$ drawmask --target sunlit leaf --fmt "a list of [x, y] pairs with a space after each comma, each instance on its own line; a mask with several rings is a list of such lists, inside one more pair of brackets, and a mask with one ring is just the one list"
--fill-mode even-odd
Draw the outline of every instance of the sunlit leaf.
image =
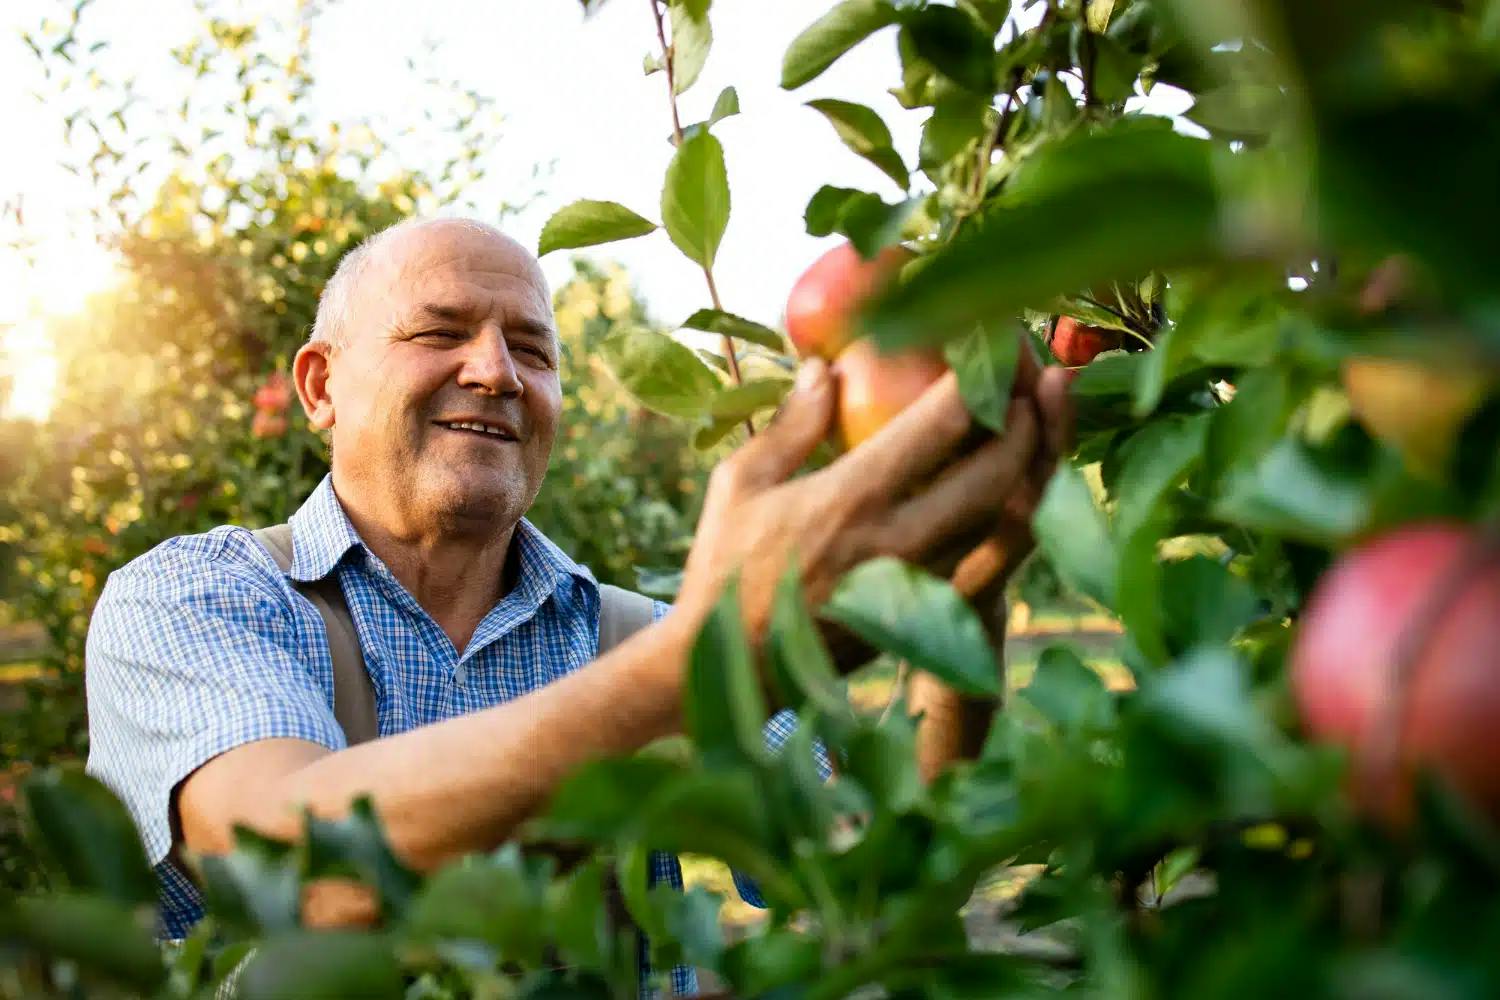
[[896, 22], [898, 14], [894, 5], [884, 0], [845, 0], [800, 33], [787, 48], [783, 61], [781, 75], [781, 86], [786, 89], [795, 89], [817, 77], [847, 51], [874, 32]]
[[621, 205], [608, 201], [580, 200], [561, 209], [550, 218], [544, 227], [539, 240], [538, 255], [542, 256], [555, 250], [585, 247], [644, 235], [654, 231], [657, 225]]

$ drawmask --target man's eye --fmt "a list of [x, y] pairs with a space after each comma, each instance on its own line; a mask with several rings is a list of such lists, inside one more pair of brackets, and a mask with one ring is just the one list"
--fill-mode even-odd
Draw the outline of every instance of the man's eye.
[[424, 332], [421, 336], [428, 338], [447, 340], [454, 340], [459, 339], [460, 335], [455, 331], [449, 330], [434, 330]]

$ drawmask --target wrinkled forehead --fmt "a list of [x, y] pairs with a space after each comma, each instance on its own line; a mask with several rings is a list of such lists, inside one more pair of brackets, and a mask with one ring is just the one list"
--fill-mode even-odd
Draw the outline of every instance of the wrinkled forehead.
[[544, 276], [534, 257], [519, 242], [486, 227], [456, 222], [432, 222], [396, 234], [379, 249], [370, 271], [389, 307], [400, 316], [435, 304], [471, 317], [476, 322], [488, 316], [532, 321], [552, 325], [550, 299]]

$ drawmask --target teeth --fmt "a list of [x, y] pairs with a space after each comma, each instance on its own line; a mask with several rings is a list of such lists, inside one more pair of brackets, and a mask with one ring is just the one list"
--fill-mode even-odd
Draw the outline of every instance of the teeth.
[[505, 437], [504, 433], [498, 428], [491, 427], [475, 422], [451, 422], [443, 425], [451, 429], [458, 429], [475, 431], [496, 436]]

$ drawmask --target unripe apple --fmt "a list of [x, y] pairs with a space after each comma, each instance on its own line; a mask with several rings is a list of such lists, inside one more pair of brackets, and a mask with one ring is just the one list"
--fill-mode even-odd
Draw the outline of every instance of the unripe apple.
[[1409, 360], [1367, 357], [1352, 359], [1344, 364], [1343, 379], [1353, 413], [1371, 434], [1395, 447], [1419, 471], [1434, 473], [1444, 469], [1464, 422], [1477, 408], [1484, 395], [1488, 379], [1484, 373], [1456, 368], [1438, 368]]
[[937, 351], [910, 351], [884, 355], [868, 340], [858, 340], [848, 346], [837, 358], [833, 367], [839, 378], [838, 420], [841, 440], [846, 449], [852, 449], [871, 436], [917, 398], [949, 369]]
[[1500, 819], [1500, 550], [1470, 527], [1461, 524], [1431, 523], [1406, 526], [1347, 553], [1320, 579], [1301, 622], [1290, 658], [1291, 685], [1307, 731], [1317, 740], [1341, 746], [1350, 753], [1356, 800], [1369, 812], [1400, 827], [1409, 819], [1415, 770], [1424, 767], [1441, 776], [1489, 816]]
[[1069, 367], [1077, 367], [1089, 364], [1099, 353], [1121, 347], [1123, 335], [1120, 331], [1088, 326], [1069, 316], [1059, 316], [1049, 339], [1049, 346], [1060, 363]]
[[851, 244], [846, 243], [824, 254], [808, 268], [792, 287], [786, 309], [786, 328], [791, 341], [801, 356], [818, 356], [831, 361], [857, 336], [853, 318], [863, 303], [892, 279], [901, 266], [913, 257], [912, 252], [900, 246], [885, 247], [873, 260], [863, 260]]

